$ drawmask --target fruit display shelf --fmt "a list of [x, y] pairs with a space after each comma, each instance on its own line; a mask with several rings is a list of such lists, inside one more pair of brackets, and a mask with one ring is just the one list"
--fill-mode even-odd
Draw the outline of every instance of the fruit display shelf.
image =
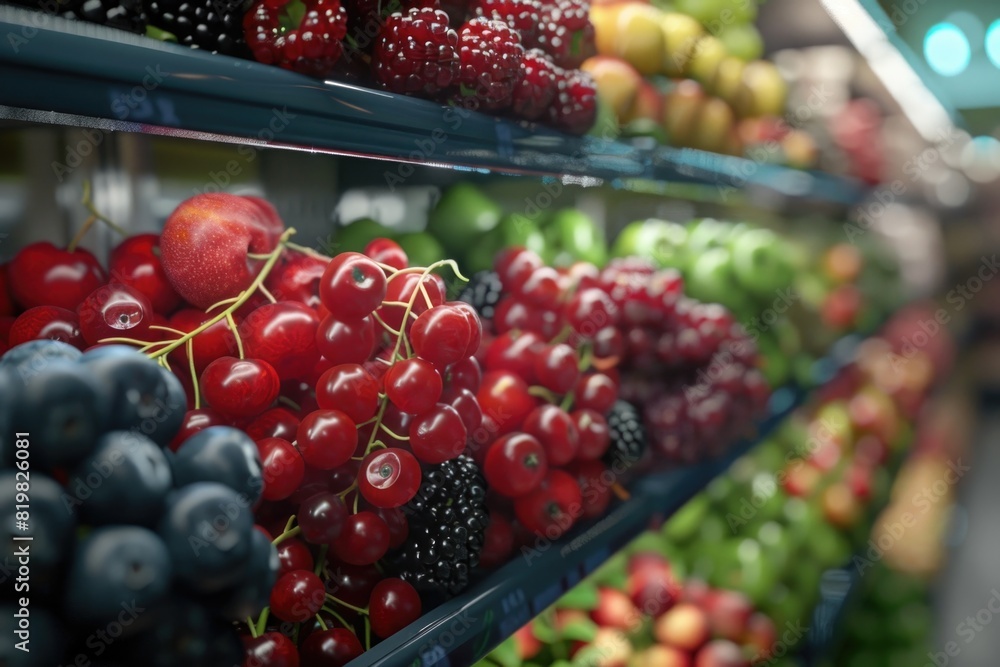
[[[665, 520], [781, 423], [810, 393], [792, 385], [774, 390], [769, 404], [768, 417], [758, 423], [756, 437], [748, 439], [733, 448], [725, 458], [688, 467], [652, 473], [636, 481], [629, 489], [630, 497], [601, 519], [585, 523], [556, 541], [540, 540], [461, 595], [441, 605], [351, 662], [348, 667], [456, 667], [473, 664], [506, 638], [555, 601], [651, 525]], [[820, 385], [833, 378], [839, 370], [851, 361], [864, 336], [853, 334], [840, 339], [827, 357], [815, 363], [814, 376]]]
[[642, 183], [698, 183], [720, 190], [755, 188], [790, 199], [843, 206], [859, 202], [865, 190], [854, 182], [819, 173], [803, 172], [700, 151], [644, 147], [592, 136], [572, 137], [547, 129], [335, 81], [321, 81], [281, 69], [221, 55], [214, 55], [100, 26], [0, 5], [0, 29], [11, 47], [0, 51], [0, 119], [93, 128], [104, 131], [136, 132], [393, 160], [476, 171], [561, 177], [590, 185], [606, 181], [623, 188]]

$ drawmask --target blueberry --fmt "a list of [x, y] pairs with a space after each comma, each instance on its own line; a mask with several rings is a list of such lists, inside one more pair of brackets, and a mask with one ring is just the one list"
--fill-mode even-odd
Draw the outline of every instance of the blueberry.
[[112, 397], [112, 418], [109, 428], [116, 430], [132, 430], [143, 434], [162, 446], [166, 446], [180, 428], [186, 409], [186, 397], [178, 379], [155, 362], [133, 348], [121, 345], [111, 345], [90, 350], [82, 355], [80, 362], [98, 381], [107, 388]]
[[[69, 617], [84, 623], [105, 623], [122, 618], [123, 613], [134, 618], [164, 601], [170, 591], [173, 568], [167, 548], [162, 539], [150, 530], [137, 526], [109, 526], [96, 529], [79, 544], [68, 575], [64, 609]], [[142, 624], [133, 623], [129, 627], [138, 629]]]
[[254, 530], [251, 540], [251, 552], [248, 562], [248, 567], [241, 580], [231, 585], [225, 590], [211, 596], [209, 602], [213, 609], [225, 618], [235, 621], [242, 621], [249, 617], [256, 617], [264, 607], [268, 606], [271, 590], [276, 582], [279, 565], [277, 550], [265, 534], [258, 530]]
[[252, 506], [259, 498], [263, 489], [263, 478], [259, 451], [253, 439], [240, 429], [224, 426], [212, 426], [196, 433], [185, 441], [178, 450], [174, 461], [175, 483], [178, 487], [195, 482], [204, 481], [218, 482], [227, 486], [246, 497]]
[[[26, 476], [24, 471], [7, 470], [0, 473], [0, 567], [0, 574], [4, 571], [17, 572], [19, 563], [19, 551], [26, 546], [30, 549], [30, 587], [34, 599], [58, 594], [65, 562], [71, 553], [77, 522], [76, 514], [71, 504], [65, 502], [63, 489], [58, 483], [38, 472], [29, 471], [30, 488], [26, 494], [30, 505], [27, 531], [19, 529], [16, 504], [24, 504], [24, 498], [19, 498], [17, 493], [24, 493]], [[32, 541], [14, 541], [14, 536], [32, 536]], [[17, 597], [12, 585], [3, 587], [9, 590]]]
[[138, 433], [122, 431], [111, 431], [99, 439], [93, 452], [76, 467], [67, 483], [68, 501], [79, 508], [81, 516], [88, 522], [95, 525], [122, 524], [155, 525], [161, 515], [168, 493], [172, 488], [172, 476], [170, 466], [162, 449], [149, 439]]
[[43, 371], [22, 376], [14, 380], [15, 400], [11, 411], [13, 427], [19, 432], [28, 433], [31, 440], [31, 464], [33, 470], [47, 470], [75, 465], [91, 452], [99, 435], [107, 430], [108, 414], [108, 399], [92, 375], [80, 364], [58, 359], [48, 363]]
[[9, 368], [24, 374], [38, 373], [44, 370], [51, 361], [60, 360], [77, 361], [82, 353], [76, 348], [64, 342], [47, 339], [27, 341], [8, 350], [0, 359], [0, 368]]
[[14, 646], [23, 640], [15, 633], [21, 621], [13, 616], [21, 608], [11, 605], [0, 606], [0, 635], [4, 638], [0, 645], [0, 665], [7, 667], [37, 667], [61, 664], [66, 644], [64, 631], [57, 617], [49, 610], [36, 604], [32, 603], [28, 608], [29, 640], [27, 647], [31, 652], [25, 652]]
[[221, 484], [212, 482], [198, 482], [174, 491], [168, 496], [166, 509], [159, 525], [159, 533], [167, 544], [178, 579], [196, 591], [206, 593], [218, 592], [240, 580], [246, 571], [251, 550], [251, 539], [254, 528], [251, 508], [235, 491]]

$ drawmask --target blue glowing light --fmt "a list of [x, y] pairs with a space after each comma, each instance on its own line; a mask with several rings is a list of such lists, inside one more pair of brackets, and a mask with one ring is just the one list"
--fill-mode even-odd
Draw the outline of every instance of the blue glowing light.
[[924, 40], [924, 52], [925, 58], [932, 69], [942, 76], [955, 76], [963, 72], [969, 65], [971, 58], [971, 48], [968, 39], [962, 30], [952, 23], [944, 22], [933, 26], [927, 33]]
[[1000, 18], [991, 24], [987, 30], [984, 43], [986, 52], [993, 65], [1000, 68]]

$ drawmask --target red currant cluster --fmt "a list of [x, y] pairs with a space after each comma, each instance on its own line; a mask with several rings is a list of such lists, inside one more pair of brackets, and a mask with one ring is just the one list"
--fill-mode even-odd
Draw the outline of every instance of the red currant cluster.
[[770, 390], [761, 372], [756, 369], [757, 347], [723, 305], [702, 303], [684, 296], [682, 275], [671, 269], [658, 270], [645, 260], [637, 258], [615, 259], [599, 273], [597, 281], [621, 313], [622, 393], [626, 399], [642, 407], [646, 425], [654, 447], [669, 460], [688, 462], [719, 455], [765, 410]]

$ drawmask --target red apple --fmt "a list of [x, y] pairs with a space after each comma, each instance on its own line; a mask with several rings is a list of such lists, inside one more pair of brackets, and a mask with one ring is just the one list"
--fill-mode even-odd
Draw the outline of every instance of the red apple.
[[263, 254], [275, 249], [281, 233], [273, 215], [261, 205], [257, 199], [222, 193], [204, 193], [185, 200], [174, 210], [165, 223], [160, 242], [162, 266], [175, 290], [187, 301], [203, 309], [219, 301], [236, 296], [250, 285], [262, 266], [262, 261], [248, 258], [248, 253]]
[[627, 570], [630, 576], [651, 569], [656, 570], [663, 570], [669, 573], [670, 569], [669, 563], [664, 557], [659, 554], [651, 552], [642, 552], [634, 555], [628, 560]]
[[836, 288], [827, 295], [821, 306], [821, 318], [824, 324], [837, 330], [849, 329], [855, 325], [861, 308], [863, 298], [860, 291], [855, 285], [845, 284]]
[[560, 630], [573, 623], [582, 621], [589, 623], [590, 619], [586, 612], [576, 609], [557, 609], [555, 615], [554, 624], [555, 629]]
[[783, 483], [783, 487], [789, 495], [797, 497], [806, 497], [810, 495], [818, 484], [822, 476], [821, 472], [815, 466], [799, 461], [795, 461], [785, 471]]
[[698, 653], [695, 660], [695, 667], [750, 667], [750, 663], [743, 654], [739, 646], [731, 641], [723, 639], [716, 639], [704, 646]]
[[862, 503], [866, 503], [871, 500], [872, 495], [873, 477], [872, 471], [869, 467], [855, 463], [848, 470], [845, 476], [845, 482], [853, 495]]
[[633, 603], [643, 614], [654, 617], [662, 614], [675, 604], [681, 595], [682, 590], [680, 584], [673, 576], [668, 567], [658, 568], [649, 566], [631, 575], [628, 584], [628, 591]]
[[635, 655], [633, 660], [632, 667], [691, 667], [691, 658], [688, 653], [675, 648], [661, 645], [654, 645]]
[[708, 616], [701, 608], [689, 603], [682, 603], [673, 607], [655, 621], [654, 628], [654, 637], [662, 644], [683, 650], [693, 652], [703, 645], [710, 638], [710, 629]]
[[829, 440], [824, 441], [820, 441], [818, 445], [810, 454], [807, 460], [814, 467], [819, 470], [824, 472], [832, 470], [836, 466], [840, 459], [841, 455], [841, 449], [836, 442]]
[[854, 446], [854, 458], [857, 464], [868, 466], [877, 466], [886, 462], [889, 455], [889, 447], [879, 438], [873, 435], [868, 434], [860, 436]]
[[872, 434], [888, 444], [894, 440], [899, 430], [899, 419], [896, 408], [891, 398], [885, 393], [870, 386], [863, 389], [854, 396], [848, 404], [848, 413], [852, 424], [858, 432]]
[[706, 582], [698, 579], [690, 579], [684, 583], [681, 592], [679, 601], [693, 604], [699, 606], [703, 606], [708, 595], [711, 589]]
[[755, 662], [769, 659], [778, 639], [777, 631], [773, 622], [767, 615], [757, 612], [752, 615], [747, 624], [747, 629], [742, 643], [751, 647], [754, 651], [753, 659]]
[[740, 640], [746, 631], [748, 622], [754, 611], [751, 601], [741, 592], [726, 590], [714, 590], [706, 598], [705, 608], [713, 634], [734, 641]]
[[532, 623], [530, 622], [514, 633], [514, 640], [517, 647], [518, 654], [522, 660], [527, 660], [532, 658], [539, 653], [543, 645], [535, 636], [532, 629]]
[[837, 482], [824, 489], [821, 498], [821, 504], [824, 515], [828, 522], [839, 528], [846, 529], [853, 527], [861, 518], [862, 508], [858, 498], [844, 482]]
[[626, 631], [635, 631], [642, 622], [642, 615], [627, 595], [618, 590], [601, 586], [598, 590], [598, 604], [590, 613], [591, 619], [599, 626], [619, 629]]

